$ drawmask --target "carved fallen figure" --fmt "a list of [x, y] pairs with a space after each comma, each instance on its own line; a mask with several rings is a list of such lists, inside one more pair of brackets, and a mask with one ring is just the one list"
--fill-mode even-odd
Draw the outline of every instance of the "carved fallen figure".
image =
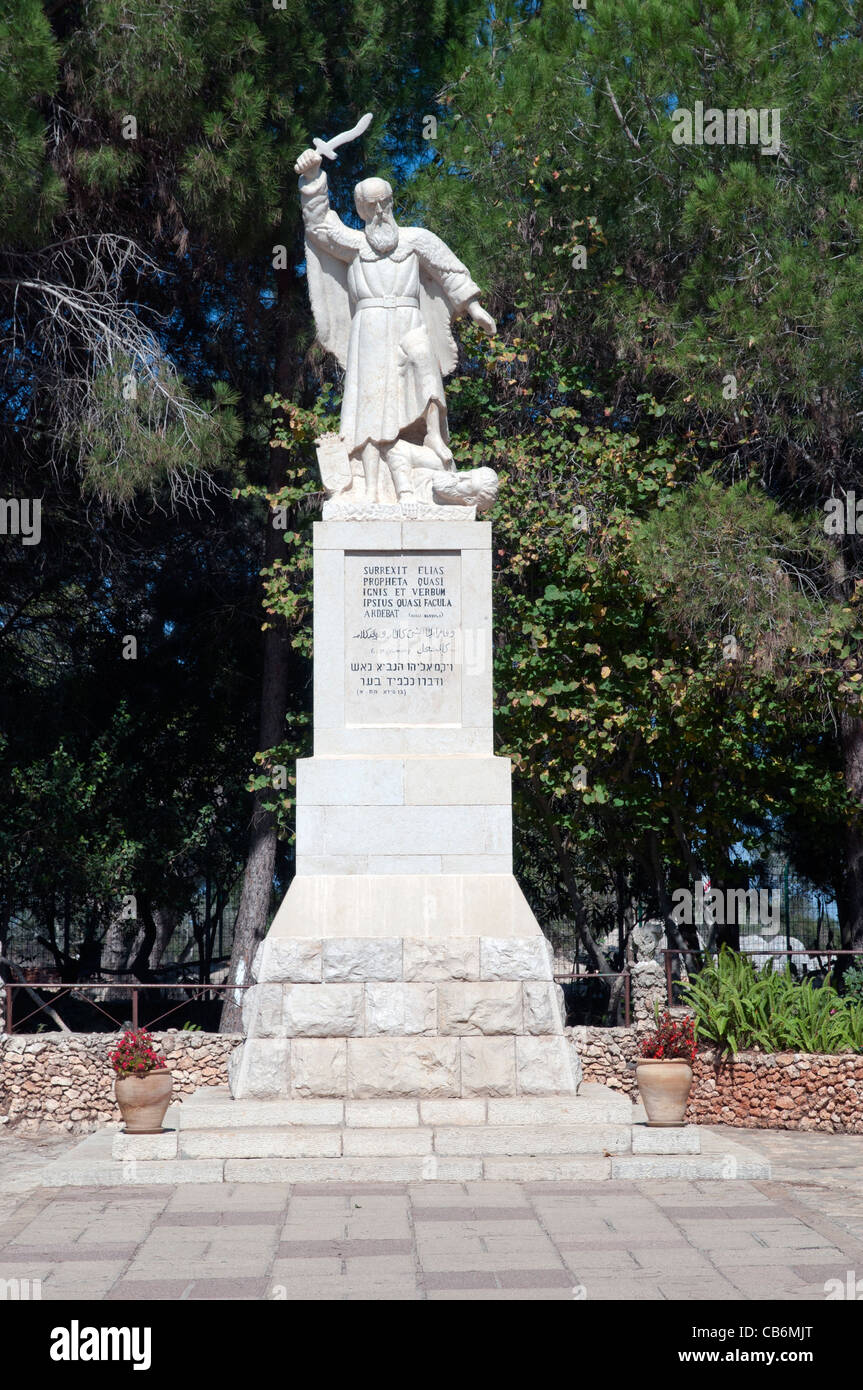
[[369, 114], [351, 131], [303, 152], [296, 162], [305, 229], [307, 278], [318, 340], [346, 370], [339, 432], [316, 440], [322, 479], [331, 501], [323, 514], [363, 517], [382, 514], [380, 507], [397, 505], [408, 515], [428, 514], [427, 507], [456, 506], [487, 510], [497, 497], [498, 477], [490, 467], [457, 471], [450, 448], [443, 380], [457, 365], [457, 351], [451, 329], [451, 319], [465, 312], [490, 336], [496, 332], [495, 322], [479, 302], [480, 291], [466, 268], [440, 238], [422, 227], [400, 227], [394, 219], [392, 187], [381, 178], [365, 178], [354, 189], [355, 206], [364, 224], [363, 232], [345, 225], [331, 207], [322, 156], [334, 158], [335, 148], [368, 127]]

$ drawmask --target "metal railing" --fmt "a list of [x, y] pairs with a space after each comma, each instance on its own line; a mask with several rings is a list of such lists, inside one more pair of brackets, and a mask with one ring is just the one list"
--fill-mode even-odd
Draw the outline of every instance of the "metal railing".
[[[734, 953], [743, 956], [761, 956], [769, 958], [783, 956], [795, 957], [802, 956], [831, 958], [841, 956], [863, 956], [863, 950], [855, 949], [811, 948], [813, 949], [787, 948], [773, 948], [764, 945], [751, 949], [742, 948]], [[688, 949], [680, 948], [664, 948], [663, 953], [665, 962], [666, 996], [668, 1006], [673, 1004], [673, 986], [672, 957], [677, 956], [695, 957], [699, 956], [715, 958], [718, 953], [714, 950], [709, 952], [704, 948], [693, 948]]]
[[[132, 998], [132, 1028], [137, 1029], [139, 1025], [139, 997], [142, 990], [181, 990], [192, 993], [201, 992], [216, 994], [231, 990], [243, 991], [253, 986], [249, 984], [205, 983], [207, 984], [178, 982], [147, 984], [100, 983], [59, 985], [55, 982], [3, 981], [6, 997], [5, 1032], [10, 1035], [24, 1023], [46, 1009], [52, 1009], [55, 1002], [61, 998], [87, 992], [123, 991]], [[52, 995], [20, 1020], [14, 1020], [14, 990], [32, 991], [47, 990]], [[189, 999], [184, 999], [147, 1023], [148, 1029], [187, 1005]], [[118, 1027], [124, 1025], [94, 999], [86, 1001]]]
[[629, 970], [617, 972], [584, 972], [576, 971], [575, 966], [570, 974], [556, 974], [552, 977], [558, 984], [573, 983], [583, 980], [601, 978], [617, 979], [622, 977], [624, 981], [624, 1026], [629, 1027], [631, 1016], [631, 979]]

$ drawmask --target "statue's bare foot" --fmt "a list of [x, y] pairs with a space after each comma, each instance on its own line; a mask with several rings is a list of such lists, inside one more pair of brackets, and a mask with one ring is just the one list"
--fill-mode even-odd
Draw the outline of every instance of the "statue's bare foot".
[[455, 464], [453, 454], [439, 433], [428, 432], [424, 440], [424, 446], [431, 449], [440, 461], [444, 468], [455, 472]]

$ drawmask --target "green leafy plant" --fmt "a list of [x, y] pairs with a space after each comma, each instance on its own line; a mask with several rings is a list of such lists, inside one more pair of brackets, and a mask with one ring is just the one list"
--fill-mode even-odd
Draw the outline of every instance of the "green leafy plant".
[[771, 963], [758, 973], [750, 960], [723, 946], [716, 961], [708, 964], [682, 988], [683, 997], [693, 1010], [699, 1038], [723, 1052], [734, 1053], [752, 1048], [768, 1052], [790, 1051], [831, 1054], [863, 1051], [863, 1002], [852, 996], [842, 996], [828, 981], [819, 986], [810, 980], [797, 984], [787, 964], [782, 972], [774, 970]]
[[851, 997], [863, 1002], [863, 966], [853, 965], [845, 971], [843, 978], [843, 984], [846, 997]]

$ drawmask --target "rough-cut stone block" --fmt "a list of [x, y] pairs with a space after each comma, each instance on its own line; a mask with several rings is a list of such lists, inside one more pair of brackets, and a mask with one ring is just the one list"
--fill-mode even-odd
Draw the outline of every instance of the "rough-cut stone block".
[[610, 1153], [624, 1153], [629, 1151], [629, 1132], [626, 1127], [608, 1126], [577, 1126], [487, 1126], [442, 1128], [435, 1130], [434, 1146], [437, 1153], [456, 1155], [476, 1154], [486, 1156], [497, 1155], [586, 1154], [606, 1156]]
[[276, 1158], [299, 1157], [334, 1157], [341, 1153], [341, 1128], [287, 1126], [273, 1129], [264, 1128], [213, 1130], [193, 1130], [181, 1131], [179, 1153], [181, 1158]]
[[697, 1154], [701, 1152], [700, 1132], [696, 1126], [666, 1127], [651, 1128], [645, 1124], [635, 1124], [632, 1129], [632, 1154], [658, 1154], [662, 1155]]
[[322, 1182], [331, 1181], [339, 1183], [367, 1182], [396, 1183], [419, 1181], [424, 1179], [423, 1167], [434, 1155], [395, 1158], [371, 1157], [233, 1159], [224, 1161], [224, 1178], [226, 1182], [277, 1183]]
[[255, 975], [259, 983], [275, 982], [286, 983], [311, 983], [320, 982], [322, 978], [322, 954], [321, 941], [283, 938], [270, 934], [261, 945], [256, 958]]
[[426, 1100], [419, 1103], [421, 1124], [432, 1126], [474, 1125], [486, 1123], [486, 1103], [484, 1099], [453, 1099], [451, 1100]]
[[513, 1038], [481, 1037], [464, 1037], [461, 1042], [461, 1071], [463, 1096], [514, 1096], [516, 1092], [515, 1046]]
[[345, 1097], [347, 1087], [347, 1045], [345, 1040], [297, 1038], [292, 1043], [291, 1068], [291, 1085], [294, 1096], [302, 1098], [309, 1097]]
[[429, 1181], [465, 1182], [482, 1180], [483, 1172], [482, 1159], [473, 1157], [450, 1157], [431, 1154], [422, 1159], [422, 1180]]
[[143, 1134], [135, 1135], [121, 1132], [114, 1135], [112, 1146], [112, 1158], [119, 1160], [151, 1160], [174, 1159], [178, 1156], [178, 1138], [176, 1130], [167, 1130], [163, 1133], [147, 1135]]
[[752, 1158], [741, 1161], [732, 1156], [683, 1154], [679, 1156], [642, 1154], [638, 1155], [622, 1155], [612, 1159], [612, 1178], [629, 1180], [682, 1179], [691, 1181], [710, 1180], [733, 1180], [762, 1181], [770, 1179], [770, 1164], [766, 1159]]
[[552, 958], [550, 943], [541, 935], [526, 938], [482, 937], [480, 944], [480, 978], [484, 980], [552, 980], [551, 962]]
[[438, 1024], [440, 1033], [450, 1035], [473, 1034], [519, 1034], [522, 1030], [522, 997], [520, 984], [505, 981], [441, 984], [438, 988], [439, 1017]]
[[459, 1095], [459, 1046], [457, 1038], [351, 1038], [348, 1043], [348, 1093], [351, 1098], [398, 1097], [443, 1097]]
[[632, 1126], [632, 1105], [627, 1097], [607, 1092], [607, 1099], [581, 1094], [585, 1091], [606, 1091], [604, 1087], [582, 1087], [578, 1094], [561, 1094], [542, 1097], [525, 1095], [512, 1099], [489, 1099], [487, 1107], [487, 1120], [489, 1124], [538, 1126], [575, 1124], [598, 1125], [608, 1124]]
[[437, 1001], [435, 985], [412, 983], [387, 983], [378, 982], [367, 984], [365, 988], [365, 1034], [370, 1035], [384, 1034], [397, 1035], [434, 1034], [437, 1030]]
[[414, 981], [438, 981], [477, 980], [479, 976], [479, 942], [477, 938], [462, 938], [424, 939], [407, 937], [404, 941], [404, 979]]
[[232, 1095], [237, 1098], [270, 1098], [287, 1097], [289, 1080], [290, 1056], [290, 1041], [286, 1038], [273, 1039], [255, 1038], [248, 1040], [231, 1054], [228, 1067], [229, 1083]]
[[288, 1036], [315, 1037], [340, 1037], [361, 1035], [363, 1031], [363, 990], [362, 985], [334, 984], [285, 986], [284, 1027]]
[[540, 982], [527, 982], [522, 985], [524, 1017], [524, 1033], [536, 1035], [563, 1034], [565, 1018], [562, 1003], [563, 997], [561, 987], [554, 983]]
[[[398, 1157], [371, 1156], [365, 1157], [262, 1159], [236, 1159], [224, 1161], [224, 1178], [225, 1182], [276, 1183], [320, 1182], [352, 1183], [357, 1182], [400, 1183], [418, 1181], [438, 1181], [459, 1182], [480, 1180], [482, 1176], [482, 1160], [475, 1158], [438, 1157], [434, 1154]], [[165, 1164], [176, 1171], [178, 1164]], [[207, 1161], [199, 1161], [201, 1167]]]
[[417, 1127], [406, 1129], [345, 1129], [343, 1137], [343, 1151], [346, 1156], [370, 1156], [399, 1157], [409, 1155], [424, 1155], [432, 1152], [432, 1130]]
[[575, 1094], [580, 1078], [580, 1064], [574, 1047], [568, 1037], [539, 1037], [523, 1036], [516, 1039], [517, 1082], [520, 1093], [532, 1095]]
[[46, 1166], [40, 1180], [44, 1187], [127, 1187], [130, 1183], [134, 1185], [176, 1185], [221, 1183], [224, 1179], [224, 1160], [153, 1160], [140, 1162], [127, 1159], [122, 1161], [68, 1162], [61, 1160]]
[[350, 1127], [363, 1128], [406, 1128], [419, 1125], [419, 1107], [416, 1100], [379, 1100], [365, 1101], [346, 1101], [345, 1106], [345, 1124]]
[[323, 941], [323, 979], [328, 982], [345, 981], [399, 981], [402, 977], [402, 944], [400, 939], [357, 938], [328, 938]]
[[[272, 1128], [287, 1126], [341, 1125], [344, 1120], [344, 1099], [262, 1100], [232, 1100], [229, 1095], [209, 1101], [205, 1098], [212, 1090], [218, 1095], [219, 1088], [208, 1087], [185, 1100], [182, 1106], [178, 1106], [177, 1127], [181, 1129]], [[294, 1052], [305, 1047], [305, 1040], [296, 1040]], [[341, 1041], [342, 1059], [346, 1059], [346, 1045]], [[344, 1093], [344, 1067], [340, 1095]], [[296, 1067], [296, 1055], [292, 1061]]]
[[601, 1181], [611, 1178], [613, 1163], [622, 1161], [592, 1155], [571, 1157], [564, 1156], [530, 1157], [489, 1156], [483, 1159], [483, 1177], [488, 1180], [525, 1182], [574, 1180]]
[[283, 1019], [284, 997], [284, 988], [280, 983], [256, 984], [243, 992], [242, 1012], [243, 1027], [247, 1037], [279, 1037], [284, 1035]]

